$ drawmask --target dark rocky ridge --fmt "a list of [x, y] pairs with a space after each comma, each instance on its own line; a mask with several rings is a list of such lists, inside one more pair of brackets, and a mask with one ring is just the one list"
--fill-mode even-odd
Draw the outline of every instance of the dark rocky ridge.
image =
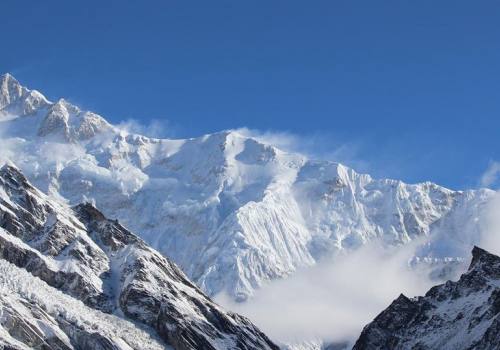
[[410, 349], [414, 350], [441, 349], [466, 349], [489, 350], [500, 349], [500, 257], [489, 253], [481, 248], [474, 247], [472, 253], [472, 260], [467, 272], [463, 274], [457, 282], [450, 281], [432, 288], [424, 296], [411, 299], [401, 295], [369, 324], [363, 330], [353, 349], [358, 350], [385, 349]]

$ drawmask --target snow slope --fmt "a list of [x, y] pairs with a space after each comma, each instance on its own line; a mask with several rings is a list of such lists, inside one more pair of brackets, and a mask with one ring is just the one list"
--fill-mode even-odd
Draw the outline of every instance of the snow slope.
[[131, 322], [115, 316], [102, 313], [85, 305], [80, 301], [71, 297], [48, 285], [24, 270], [0, 258], [0, 347], [7, 349], [76, 349], [80, 348], [128, 350], [133, 349], [164, 349], [169, 348], [150, 331], [141, 328]]
[[[337, 163], [311, 160], [299, 154], [291, 154], [234, 131], [226, 131], [185, 140], [156, 139], [128, 133], [113, 126], [96, 114], [84, 111], [64, 100], [49, 102], [40, 94], [23, 87], [9, 74], [1, 78], [0, 118], [1, 146], [0, 162], [13, 160], [36, 186], [53, 197], [74, 204], [89, 200], [108, 217], [117, 218], [132, 231], [139, 232], [144, 240], [162, 253], [170, 257], [209, 295], [225, 292], [236, 300], [245, 300], [266, 281], [287, 276], [299, 268], [312, 265], [323, 258], [354, 249], [375, 238], [380, 238], [390, 245], [403, 244], [422, 236], [432, 237], [431, 243], [422, 248], [421, 257], [464, 257], [481, 234], [478, 219], [482, 207], [493, 197], [493, 190], [452, 191], [431, 183], [409, 185], [396, 180], [374, 179]], [[466, 232], [458, 238], [455, 232]]]

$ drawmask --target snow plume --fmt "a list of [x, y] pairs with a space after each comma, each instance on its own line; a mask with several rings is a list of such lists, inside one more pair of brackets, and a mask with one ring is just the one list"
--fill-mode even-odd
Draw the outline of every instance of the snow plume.
[[86, 156], [84, 148], [80, 144], [54, 142], [50, 141], [37, 142], [38, 140], [29, 139], [25, 137], [10, 136], [8, 123], [0, 123], [0, 166], [8, 162], [10, 162], [21, 168], [26, 175], [35, 177], [44, 176], [49, 172], [56, 172], [62, 166], [76, 159], [82, 158]]
[[299, 153], [311, 159], [318, 160], [327, 160], [342, 163], [354, 168], [359, 172], [368, 172], [370, 169], [369, 163], [361, 159], [359, 155], [362, 145], [361, 141], [354, 141], [344, 142], [338, 137], [322, 133], [318, 133], [307, 135], [298, 135], [290, 132], [282, 131], [264, 131], [246, 128], [241, 128], [234, 130], [247, 137], [251, 137], [262, 143], [274, 146], [284, 151], [292, 153]]
[[42, 161], [43, 159], [43, 164], [50, 165], [59, 163], [64, 164], [76, 159], [86, 157], [85, 150], [81, 145], [77, 144], [73, 144], [50, 142], [41, 144], [38, 148], [39, 156]]
[[275, 340], [290, 344], [320, 339], [327, 343], [352, 343], [359, 335], [362, 327], [368, 323], [393, 300], [401, 293], [410, 296], [421, 295], [437, 282], [429, 278], [430, 267], [424, 263], [410, 268], [410, 262], [420, 242], [416, 241], [401, 247], [384, 249], [380, 243], [369, 244], [353, 252], [338, 257], [332, 261], [323, 262], [313, 267], [297, 272], [289, 278], [272, 282], [257, 291], [252, 299], [245, 303], [239, 304], [222, 295], [217, 296], [217, 300], [229, 309], [247, 316]]
[[149, 137], [155, 138], [174, 137], [176, 132], [175, 128], [171, 124], [168, 120], [164, 119], [151, 119], [148, 123], [144, 123], [136, 119], [131, 118], [116, 125], [117, 128], [123, 131], [128, 134], [136, 134], [143, 135]]
[[500, 255], [500, 190], [497, 189], [500, 185], [500, 162], [496, 161], [491, 161], [487, 169], [480, 178], [480, 185], [484, 187], [496, 188], [497, 190], [491, 201], [487, 205], [480, 218], [481, 228], [481, 237], [479, 245], [483, 248], [495, 254]]
[[0, 136], [0, 167], [4, 165], [5, 163], [14, 161], [16, 153], [16, 149], [17, 149], [20, 143], [22, 143], [22, 140], [14, 139], [3, 139], [1, 135]]
[[[5, 129], [0, 122], [0, 167], [7, 162], [13, 160], [21, 147], [22, 147], [24, 140], [17, 138], [9, 138], [6, 133]], [[2, 121], [9, 120], [7, 116], [3, 115], [2, 117]]]
[[80, 157], [84, 157], [85, 151], [80, 145], [74, 144], [65, 144], [54, 142], [47, 142], [36, 144], [31, 143], [22, 138], [16, 137], [4, 137], [0, 127], [0, 164], [10, 161], [19, 165], [24, 162], [23, 168], [27, 171], [31, 170], [35, 172], [42, 171], [42, 168], [50, 167], [59, 163], [66, 163]]
[[500, 162], [496, 161], [491, 161], [488, 167], [488, 168], [482, 176], [480, 180], [480, 185], [483, 187], [491, 187], [496, 185], [500, 185]]
[[479, 245], [483, 248], [495, 254], [500, 255], [500, 191], [498, 191], [493, 198], [488, 204], [482, 214], [482, 229], [481, 240]]

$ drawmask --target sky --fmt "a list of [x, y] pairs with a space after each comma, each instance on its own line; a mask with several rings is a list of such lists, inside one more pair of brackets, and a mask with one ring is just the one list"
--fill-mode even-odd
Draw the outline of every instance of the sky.
[[3, 29], [0, 71], [11, 73], [25, 85], [41, 91], [52, 101], [62, 97], [85, 108], [99, 113], [115, 124], [131, 120], [152, 132], [156, 130], [169, 137], [192, 137], [225, 129], [246, 128], [260, 134], [274, 134], [293, 141], [293, 149], [306, 151], [315, 156], [340, 161], [378, 177], [398, 178], [407, 182], [432, 181], [456, 189], [498, 185], [500, 150], [500, 2], [494, 1], [256, 1], [6, 1], [0, 3]]

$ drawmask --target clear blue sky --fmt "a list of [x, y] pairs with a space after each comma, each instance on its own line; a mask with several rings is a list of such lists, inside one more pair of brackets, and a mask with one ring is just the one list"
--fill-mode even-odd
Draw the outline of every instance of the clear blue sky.
[[315, 146], [323, 151], [347, 143], [352, 149], [338, 157], [350, 164], [370, 164], [365, 167], [377, 176], [397, 177], [410, 182], [431, 180], [453, 188], [474, 187], [490, 162], [500, 158], [500, 1], [488, 1], [172, 1], [1, 1], [2, 29], [0, 71], [12, 73], [24, 84], [42, 91], [51, 99], [66, 97], [85, 108], [98, 112], [114, 123], [131, 117], [147, 124], [153, 119], [168, 120], [179, 138], [243, 126], [264, 130], [286, 131], [308, 138], [321, 135]]

